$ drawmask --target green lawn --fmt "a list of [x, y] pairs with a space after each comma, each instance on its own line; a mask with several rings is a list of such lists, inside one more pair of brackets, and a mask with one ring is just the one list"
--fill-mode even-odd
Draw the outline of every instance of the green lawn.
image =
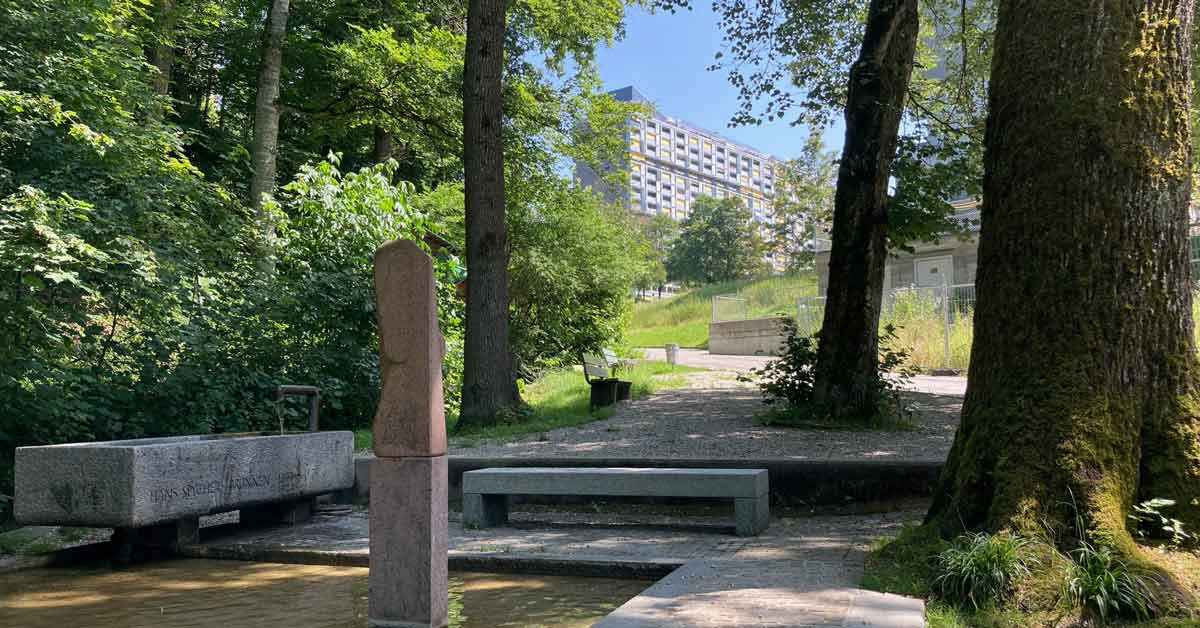
[[[580, 370], [573, 368], [550, 372], [526, 387], [523, 396], [528, 405], [526, 411], [508, 422], [492, 427], [455, 430], [456, 419], [447, 417], [447, 427], [453, 446], [469, 446], [477, 440], [506, 440], [526, 434], [543, 432], [558, 428], [579, 425], [611, 416], [613, 408], [588, 411], [590, 389]], [[618, 376], [632, 382], [632, 394], [635, 399], [645, 396], [657, 390], [682, 386], [684, 382], [683, 374], [702, 370], [679, 365], [672, 366], [660, 361], [645, 361], [620, 372]], [[371, 429], [363, 428], [355, 431], [355, 449], [368, 450], [371, 446]]]
[[811, 296], [816, 294], [816, 275], [803, 275], [728, 282], [706, 286], [669, 299], [639, 303], [635, 305], [630, 328], [625, 337], [630, 346], [660, 346], [670, 343], [678, 343], [681, 347], [705, 348], [708, 340], [708, 325], [712, 318], [712, 296], [735, 294], [746, 301], [746, 309], [749, 319], [779, 314], [795, 315], [796, 299], [802, 295]]

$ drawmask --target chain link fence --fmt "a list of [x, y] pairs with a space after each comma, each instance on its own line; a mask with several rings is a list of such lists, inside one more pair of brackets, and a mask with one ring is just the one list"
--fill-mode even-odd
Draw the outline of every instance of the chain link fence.
[[749, 303], [747, 299], [733, 295], [720, 295], [712, 297], [712, 322], [748, 320], [749, 316]]
[[[968, 367], [973, 333], [972, 323], [975, 304], [975, 288], [972, 283], [929, 287], [914, 287], [885, 290], [881, 302], [880, 328], [892, 324], [896, 329], [897, 339], [891, 349], [908, 351], [911, 365], [926, 369], [943, 369], [964, 370]], [[825, 297], [800, 297], [797, 303], [796, 325], [801, 333], [810, 335], [819, 331], [823, 321]]]

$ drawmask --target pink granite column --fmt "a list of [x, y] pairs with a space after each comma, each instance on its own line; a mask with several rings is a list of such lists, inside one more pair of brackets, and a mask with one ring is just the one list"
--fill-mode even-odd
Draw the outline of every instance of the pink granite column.
[[392, 241], [377, 250], [374, 265], [380, 343], [381, 395], [373, 426], [375, 460], [370, 473], [370, 540], [369, 623], [376, 628], [442, 628], [448, 624], [447, 540], [447, 486], [446, 441], [441, 372], [444, 347], [437, 320], [436, 289], [431, 258], [412, 241]]

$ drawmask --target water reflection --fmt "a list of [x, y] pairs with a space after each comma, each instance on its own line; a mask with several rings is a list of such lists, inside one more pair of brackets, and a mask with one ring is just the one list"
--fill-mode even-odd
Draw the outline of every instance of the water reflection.
[[[66, 628], [70, 626], [216, 628], [247, 626], [287, 626], [297, 628], [363, 628], [367, 622], [367, 568], [198, 560], [178, 560], [114, 570], [101, 566], [29, 570], [0, 576], [0, 625], [28, 628]], [[451, 573], [451, 625], [460, 628], [506, 627], [579, 628], [590, 625], [648, 586], [645, 582], [598, 578], [470, 573]]]

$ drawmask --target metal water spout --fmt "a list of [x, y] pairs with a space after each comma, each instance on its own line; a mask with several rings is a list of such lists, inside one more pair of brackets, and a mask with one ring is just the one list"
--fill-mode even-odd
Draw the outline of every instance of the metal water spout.
[[284, 434], [284, 426], [281, 405], [284, 398], [288, 396], [307, 396], [309, 403], [309, 412], [308, 431], [317, 432], [319, 428], [319, 409], [321, 392], [319, 387], [303, 385], [279, 385], [275, 393], [276, 411], [280, 426], [280, 434]]

